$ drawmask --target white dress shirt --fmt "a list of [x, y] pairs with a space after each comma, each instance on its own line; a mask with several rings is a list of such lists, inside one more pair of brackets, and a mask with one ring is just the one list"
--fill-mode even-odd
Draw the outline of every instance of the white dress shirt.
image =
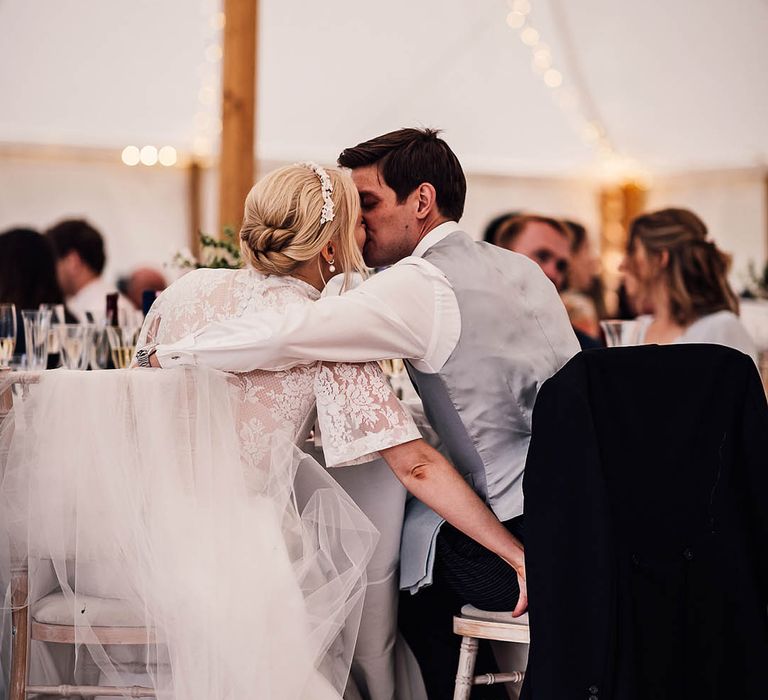
[[427, 373], [438, 372], [456, 347], [462, 329], [458, 303], [452, 287], [443, 273], [422, 258], [426, 250], [460, 228], [456, 222], [450, 221], [439, 225], [424, 237], [411, 255], [340, 296], [325, 297], [312, 304], [293, 307], [277, 312], [264, 311], [210, 324], [179, 342], [157, 346], [157, 358], [163, 367], [201, 364], [228, 371], [243, 372], [258, 369], [278, 370], [319, 360], [347, 362], [362, 362], [378, 359], [402, 358], [411, 360], [415, 368]]

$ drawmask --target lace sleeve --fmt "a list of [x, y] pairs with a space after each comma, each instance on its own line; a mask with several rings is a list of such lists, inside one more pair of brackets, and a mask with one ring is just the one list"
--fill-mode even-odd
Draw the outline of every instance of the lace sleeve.
[[407, 411], [399, 402], [377, 364], [323, 363], [316, 376], [315, 388], [319, 426], [321, 430], [327, 467], [337, 467], [363, 463], [375, 459], [379, 450], [395, 446], [421, 437], [417, 427]]

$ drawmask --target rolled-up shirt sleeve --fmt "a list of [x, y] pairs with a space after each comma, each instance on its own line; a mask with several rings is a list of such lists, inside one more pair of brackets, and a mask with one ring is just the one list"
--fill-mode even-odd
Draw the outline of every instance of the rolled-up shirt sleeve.
[[244, 372], [256, 369], [279, 370], [315, 361], [360, 362], [394, 358], [424, 359], [434, 346], [440, 324], [436, 322], [439, 299], [435, 285], [445, 287], [448, 282], [436, 278], [421, 259], [408, 258], [369, 279], [357, 288], [339, 296], [323, 298], [312, 304], [295, 304], [280, 310], [265, 310], [224, 321], [209, 324], [178, 342], [157, 346], [157, 358], [163, 367], [186, 365], [204, 365], [227, 371]]

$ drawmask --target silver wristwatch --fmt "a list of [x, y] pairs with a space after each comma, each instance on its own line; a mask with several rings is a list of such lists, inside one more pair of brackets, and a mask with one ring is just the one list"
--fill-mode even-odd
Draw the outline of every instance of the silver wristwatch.
[[148, 368], [151, 367], [150, 360], [151, 355], [155, 353], [156, 345], [152, 344], [141, 348], [136, 353], [135, 359], [137, 367], [144, 367]]

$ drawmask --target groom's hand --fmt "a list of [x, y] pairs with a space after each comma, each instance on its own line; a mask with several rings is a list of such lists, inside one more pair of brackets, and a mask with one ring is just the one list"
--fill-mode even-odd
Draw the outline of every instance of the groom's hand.
[[512, 614], [513, 617], [519, 617], [527, 611], [528, 602], [525, 566], [524, 563], [516, 568], [519, 588], [520, 592], [517, 604]]
[[156, 368], [161, 368], [161, 365], [158, 360], [156, 352], [153, 351], [149, 356], [149, 363], [151, 367]]

